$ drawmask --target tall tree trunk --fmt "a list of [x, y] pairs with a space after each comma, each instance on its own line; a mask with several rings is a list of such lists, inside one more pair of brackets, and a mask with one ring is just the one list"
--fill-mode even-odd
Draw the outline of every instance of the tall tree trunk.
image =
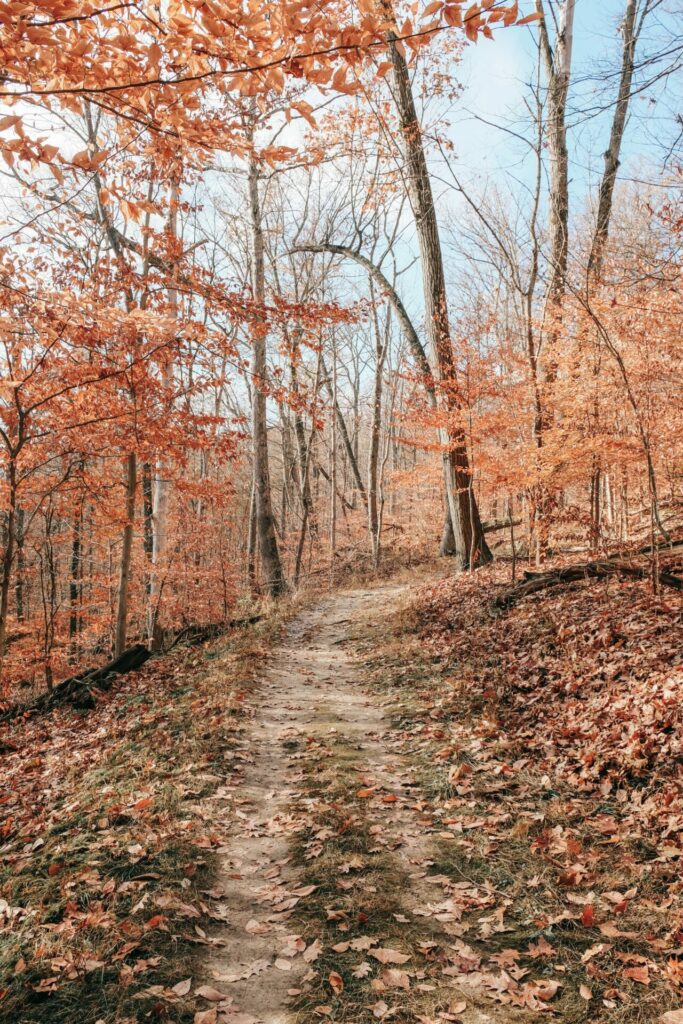
[[256, 560], [257, 552], [257, 524], [256, 501], [256, 490], [255, 479], [253, 476], [249, 502], [248, 525], [247, 550], [247, 578], [250, 592], [252, 596], [256, 596], [258, 592], [257, 569], [257, 564]]
[[[144, 551], [151, 564], [153, 549], [153, 526], [152, 522], [153, 510], [153, 486], [151, 468], [149, 462], [143, 463], [142, 480], [143, 512], [143, 527]], [[151, 576], [147, 582], [147, 590], [148, 596], [151, 586]]]
[[636, 46], [644, 18], [651, 6], [647, 1], [639, 25], [636, 26], [638, 0], [627, 0], [622, 29], [623, 40], [622, 63], [618, 95], [611, 127], [609, 143], [604, 155], [604, 170], [600, 187], [597, 218], [588, 263], [588, 272], [590, 277], [598, 281], [601, 275], [603, 259], [609, 231], [615, 189], [627, 116], [630, 102], [634, 71]]
[[[566, 107], [571, 73], [574, 21], [576, 0], [560, 0], [554, 46], [551, 41], [543, 0], [536, 0], [536, 10], [539, 17], [540, 47], [547, 80], [547, 138], [550, 162], [549, 226], [550, 230], [549, 276], [546, 300], [546, 314], [550, 319], [550, 328], [546, 331], [545, 380], [547, 391], [539, 408], [541, 417], [535, 432], [539, 448], [543, 446], [544, 435], [553, 423], [553, 401], [551, 393], [557, 377], [557, 349], [561, 329], [562, 307], [566, 289], [568, 262], [569, 224], [569, 165], [566, 123]], [[537, 562], [545, 559], [549, 541], [550, 514], [553, 503], [552, 496], [546, 484], [540, 484], [534, 497], [536, 522]]]
[[[455, 365], [451, 341], [443, 259], [429, 173], [407, 65], [401, 46], [392, 31], [389, 36], [389, 51], [393, 74], [393, 93], [400, 121], [404, 153], [408, 174], [408, 187], [416, 225], [422, 268], [426, 328], [433, 359], [443, 388], [442, 400], [450, 421], [457, 419], [462, 407], [457, 394]], [[463, 567], [483, 565], [492, 559], [482, 528], [477, 502], [472, 491], [472, 482], [464, 432], [461, 426], [451, 426], [443, 432], [443, 441], [449, 452], [449, 458], [446, 464], [446, 488], [453, 527], [457, 561]]]
[[[604, 257], [608, 239], [617, 176], [633, 81], [636, 46], [642, 25], [650, 7], [650, 0], [646, 1], [640, 21], [637, 26], [638, 0], [627, 0], [622, 29], [623, 41], [621, 73], [618, 94], [611, 127], [609, 143], [604, 155], [604, 169], [599, 194], [597, 218], [587, 267], [589, 287], [600, 284]], [[600, 454], [597, 450], [593, 455], [591, 471], [591, 516], [590, 539], [591, 550], [597, 550], [600, 536], [602, 507], [600, 499], [602, 464]], [[594, 437], [598, 436], [600, 417], [600, 391], [601, 347], [598, 333], [593, 369], [594, 387], [594, 401], [592, 430]]]
[[[160, 620], [164, 566], [168, 543], [168, 525], [170, 498], [169, 464], [163, 452], [158, 452], [155, 462], [152, 486], [152, 546], [148, 614], [148, 642], [151, 650], [159, 650], [162, 643], [162, 632]], [[169, 207], [167, 230], [174, 248], [171, 257], [173, 264], [171, 283], [167, 290], [169, 313], [173, 321], [177, 321], [179, 313], [177, 281], [177, 256], [175, 249], [177, 243], [179, 188], [181, 173], [180, 166], [173, 168], [170, 186]], [[174, 369], [172, 356], [165, 352], [162, 367], [162, 384], [167, 395], [172, 385]]]
[[24, 511], [21, 506], [17, 506], [16, 513], [16, 567], [15, 590], [15, 604], [17, 623], [24, 622], [25, 608], [25, 582], [24, 578], [25, 562], [24, 552], [25, 530], [25, 518]]
[[78, 650], [77, 638], [80, 631], [80, 606], [82, 567], [82, 534], [83, 504], [81, 500], [73, 512], [70, 568], [69, 596], [70, 604], [69, 633], [72, 643], [72, 654], [77, 656]]
[[380, 559], [380, 539], [381, 518], [379, 502], [379, 463], [383, 392], [383, 375], [385, 358], [388, 348], [390, 328], [390, 321], [388, 312], [384, 340], [381, 335], [374, 286], [371, 281], [370, 289], [375, 343], [375, 369], [372, 402], [372, 414], [368, 468], [368, 524], [374, 569], [378, 568]]
[[[332, 430], [330, 456], [330, 585], [334, 584], [336, 549], [337, 511], [337, 418], [333, 413], [331, 420]], [[333, 408], [337, 409], [337, 360], [336, 343], [333, 339], [332, 364], [332, 396]]]
[[[548, 144], [550, 155], [550, 276], [548, 292], [552, 316], [557, 317], [565, 293], [568, 258], [569, 193], [568, 157], [566, 125], [566, 107], [571, 71], [574, 19], [576, 0], [561, 0], [557, 30], [554, 49], [551, 43], [544, 8], [543, 0], [536, 0], [541, 39], [541, 47], [548, 83], [547, 103], [548, 107], [547, 128]], [[555, 354], [551, 351], [550, 356], [551, 364]]]
[[129, 588], [134, 530], [136, 490], [137, 486], [137, 458], [135, 453], [131, 451], [126, 461], [126, 520], [122, 537], [122, 550], [121, 555], [117, 613], [115, 631], [114, 657], [118, 657], [125, 650], [127, 633]]
[[0, 582], [0, 678], [1, 680], [7, 642], [7, 624], [12, 567], [14, 558], [16, 535], [17, 481], [17, 469], [15, 455], [10, 451], [8, 470], [8, 501], [7, 516], [5, 524], [5, 545], [0, 570], [2, 574]]
[[[267, 410], [266, 387], [267, 379], [266, 348], [267, 328], [265, 324], [256, 324], [253, 331], [253, 347], [252, 370], [253, 382], [252, 411], [253, 451], [257, 526], [264, 583], [271, 596], [278, 597], [286, 591], [286, 584], [278, 547], [272, 503], [267, 424]], [[258, 167], [253, 154], [250, 158], [248, 179], [253, 252], [253, 290], [255, 299], [263, 304], [265, 298], [264, 245], [258, 184]]]

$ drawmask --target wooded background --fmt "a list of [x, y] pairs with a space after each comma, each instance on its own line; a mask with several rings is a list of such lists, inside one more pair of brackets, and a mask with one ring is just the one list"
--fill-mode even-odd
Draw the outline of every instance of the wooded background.
[[[654, 552], [675, 537], [682, 502], [681, 291], [680, 8], [666, 0], [624, 0], [618, 19], [591, 15], [614, 45], [584, 98], [590, 70], [574, 60], [576, 0], [538, 0], [532, 5], [444, 2], [412, 6], [282, 3], [266, 18], [258, 4], [190, 3], [119, 5], [104, 11], [65, 2], [3, 5], [2, 139], [7, 216], [0, 238], [0, 654], [3, 696], [32, 695], [141, 641], [157, 649], [183, 627], [230, 622], [255, 599], [307, 583], [323, 589], [354, 573], [438, 553], [474, 569], [497, 555], [541, 565], [550, 553], [585, 550], [594, 558], [648, 546]], [[506, 32], [527, 33], [529, 59], [516, 118], [499, 115], [500, 138], [519, 158], [518, 171], [478, 181], [458, 159], [459, 139], [448, 120], [463, 102], [459, 79], [464, 45]], [[597, 182], [584, 174], [570, 138], [589, 123], [603, 164]], [[659, 149], [626, 148], [646, 109], [656, 117]]]

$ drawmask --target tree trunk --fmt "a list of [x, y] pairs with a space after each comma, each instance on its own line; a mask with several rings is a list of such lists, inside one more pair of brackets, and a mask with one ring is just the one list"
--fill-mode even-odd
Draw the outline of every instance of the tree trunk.
[[373, 314], [373, 323], [375, 338], [375, 370], [372, 403], [372, 415], [368, 469], [368, 523], [374, 569], [378, 568], [380, 559], [380, 511], [378, 501], [378, 476], [382, 411], [383, 373], [385, 355], [388, 347], [388, 336], [383, 341], [380, 332], [374, 288], [371, 283], [370, 290]]
[[[408, 188], [416, 224], [422, 267], [426, 327], [434, 364], [438, 368], [439, 380], [443, 387], [443, 405], [450, 421], [457, 419], [462, 407], [457, 392], [455, 366], [451, 341], [443, 261], [431, 184], [406, 61], [393, 31], [389, 36], [389, 53], [393, 71], [393, 91], [400, 122], [408, 174]], [[476, 500], [472, 491], [472, 482], [463, 427], [452, 426], [442, 431], [442, 441], [450, 456], [445, 464], [448, 499], [454, 533], [457, 560], [462, 567], [477, 566], [491, 561], [492, 557], [483, 533]]]
[[126, 523], [123, 530], [117, 612], [115, 632], [114, 657], [120, 656], [125, 649], [127, 632], [129, 587], [134, 530], [137, 477], [137, 455], [133, 452], [128, 455], [126, 463]]
[[[634, 70], [636, 46], [640, 30], [649, 7], [647, 2], [638, 28], [636, 24], [638, 0], [627, 0], [622, 30], [623, 38], [622, 64], [618, 95], [611, 128], [609, 143], [604, 156], [604, 170], [599, 193], [598, 211], [588, 264], [588, 285], [599, 285], [608, 237], [616, 182], [625, 127], [630, 101]], [[591, 479], [591, 489], [596, 498], [591, 507], [591, 549], [596, 551], [601, 527], [601, 510], [600, 493], [602, 469], [600, 453], [594, 455]], [[600, 396], [599, 377], [601, 363], [599, 337], [593, 371], [595, 391], [593, 433], [597, 435], [599, 428]]]
[[[337, 417], [332, 413], [332, 431], [330, 457], [330, 585], [334, 586], [336, 548], [337, 510]], [[333, 409], [337, 409], [337, 361], [336, 344], [333, 340], [333, 347], [332, 358], [333, 362], [332, 371], [332, 395]]]
[[[542, 0], [536, 0], [537, 12], [540, 16], [541, 47], [548, 81], [548, 114], [547, 123], [550, 158], [550, 276], [548, 294], [553, 316], [557, 316], [565, 291], [568, 256], [569, 195], [568, 180], [568, 157], [566, 127], [566, 106], [571, 70], [574, 19], [576, 0], [562, 0], [554, 49], [551, 44]], [[553, 356], [552, 350], [549, 356], [552, 362]]]
[[[155, 460], [152, 487], [152, 546], [148, 614], [148, 640], [151, 651], [158, 651], [162, 644], [162, 632], [159, 619], [161, 607], [164, 565], [168, 543], [168, 525], [170, 497], [169, 463], [163, 452], [159, 452]], [[175, 245], [177, 237], [180, 169], [175, 167], [171, 177], [167, 231]], [[173, 264], [171, 283], [167, 290], [169, 313], [175, 322], [179, 315], [177, 280], [177, 264], [174, 250], [172, 254]], [[162, 383], [166, 396], [171, 388], [174, 370], [172, 357], [165, 353], [163, 358]]]
[[[609, 143], [604, 155], [604, 170], [600, 188], [597, 218], [588, 265], [589, 275], [599, 281], [601, 273], [603, 258], [608, 237], [616, 182], [626, 121], [630, 102], [634, 71], [636, 46], [642, 21], [637, 30], [636, 23], [638, 0], [627, 0], [622, 28], [623, 40], [622, 65], [618, 95], [611, 128]], [[643, 18], [647, 12], [648, 3]]]
[[73, 514], [69, 589], [70, 607], [69, 634], [72, 641], [72, 652], [75, 657], [78, 653], [78, 645], [77, 638], [81, 628], [80, 615], [81, 582], [82, 574], [82, 531], [83, 509], [82, 503], [80, 501]]
[[362, 479], [352, 443], [346, 424], [337, 399], [334, 394], [333, 382], [324, 361], [324, 357], [321, 357], [321, 368], [325, 385], [332, 401], [335, 420], [345, 448], [356, 488], [362, 499], [363, 503], [367, 508], [368, 498], [365, 486]]
[[0, 583], [0, 680], [2, 676], [2, 670], [6, 653], [7, 633], [7, 620], [9, 608], [9, 599], [11, 576], [15, 547], [17, 495], [17, 473], [16, 460], [11, 452], [8, 467], [8, 504], [5, 528], [6, 541], [1, 566], [2, 577]]
[[[266, 386], [267, 382], [266, 345], [267, 328], [265, 324], [256, 324], [253, 331], [253, 347], [252, 370], [253, 381], [252, 410], [253, 448], [257, 528], [264, 582], [267, 591], [274, 597], [282, 595], [287, 589], [278, 547], [272, 503], [267, 424], [267, 411]], [[249, 167], [249, 190], [253, 253], [253, 289], [255, 299], [262, 304], [265, 300], [264, 245], [258, 184], [258, 167], [252, 154]]]

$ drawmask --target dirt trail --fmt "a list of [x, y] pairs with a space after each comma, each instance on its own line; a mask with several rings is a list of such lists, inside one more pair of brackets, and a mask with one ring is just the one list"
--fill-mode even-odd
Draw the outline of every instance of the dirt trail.
[[[352, 780], [351, 791], [366, 784], [372, 791], [372, 816], [378, 847], [390, 852], [396, 867], [386, 886], [400, 884], [401, 915], [393, 915], [423, 930], [424, 943], [460, 934], [449, 927], [460, 915], [435, 880], [426, 879], [431, 843], [414, 812], [414, 784], [409, 767], [392, 747], [385, 711], [364, 691], [361, 673], [353, 660], [353, 639], [370, 617], [389, 616], [407, 589], [394, 585], [336, 595], [299, 614], [270, 661], [261, 683], [245, 703], [246, 724], [244, 749], [237, 752], [235, 773], [230, 785], [219, 791], [213, 812], [232, 822], [232, 839], [222, 853], [219, 887], [228, 910], [228, 922], [218, 936], [221, 944], [206, 967], [207, 980], [226, 996], [224, 1002], [213, 1002], [217, 1024], [284, 1024], [318, 1018], [292, 1012], [291, 1006], [318, 966], [316, 948], [308, 947], [294, 918], [311, 893], [300, 861], [292, 856], [292, 845], [315, 816], [315, 805], [326, 796], [306, 782], [311, 747], [324, 749], [323, 768], [331, 780], [340, 772]], [[495, 1018], [470, 1004], [456, 1018], [464, 1024], [486, 1024]], [[367, 984], [370, 1003], [378, 1000]], [[380, 1019], [368, 1011], [363, 1020]], [[321, 791], [327, 785], [321, 773]]]

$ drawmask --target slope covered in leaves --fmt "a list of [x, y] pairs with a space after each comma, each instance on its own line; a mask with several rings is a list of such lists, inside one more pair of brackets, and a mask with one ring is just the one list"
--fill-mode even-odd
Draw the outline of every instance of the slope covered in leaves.
[[[389, 640], [384, 626], [372, 632], [373, 679], [389, 695], [398, 737], [415, 764], [427, 801], [422, 810], [425, 826], [435, 832], [441, 848], [432, 870], [444, 877], [491, 885], [499, 900], [494, 924], [466, 923], [463, 934], [475, 953], [477, 982], [496, 998], [515, 1004], [516, 981], [543, 963], [557, 988], [553, 1008], [564, 1021], [650, 1021], [683, 1019], [682, 753], [683, 749], [683, 612], [678, 595], [654, 601], [646, 583], [592, 581], [537, 594], [502, 614], [492, 612], [492, 601], [509, 583], [509, 568], [497, 567], [471, 577], [450, 578], [422, 590], [403, 615]], [[485, 971], [498, 971], [502, 956], [511, 986], [493, 993]]]
[[279, 625], [276, 615], [264, 624], [243, 630], [204, 649], [178, 650], [119, 681], [112, 693], [103, 696], [96, 710], [83, 715], [67, 709], [4, 726], [0, 868], [0, 1019], [37, 1022], [155, 1019], [172, 1005], [175, 1021], [192, 1020], [195, 1014], [183, 1003], [190, 986], [184, 982], [196, 953], [215, 941], [206, 933], [212, 922], [225, 920], [226, 910], [210, 883], [214, 853], [223, 840], [201, 804], [240, 761], [241, 707], [244, 692]]

